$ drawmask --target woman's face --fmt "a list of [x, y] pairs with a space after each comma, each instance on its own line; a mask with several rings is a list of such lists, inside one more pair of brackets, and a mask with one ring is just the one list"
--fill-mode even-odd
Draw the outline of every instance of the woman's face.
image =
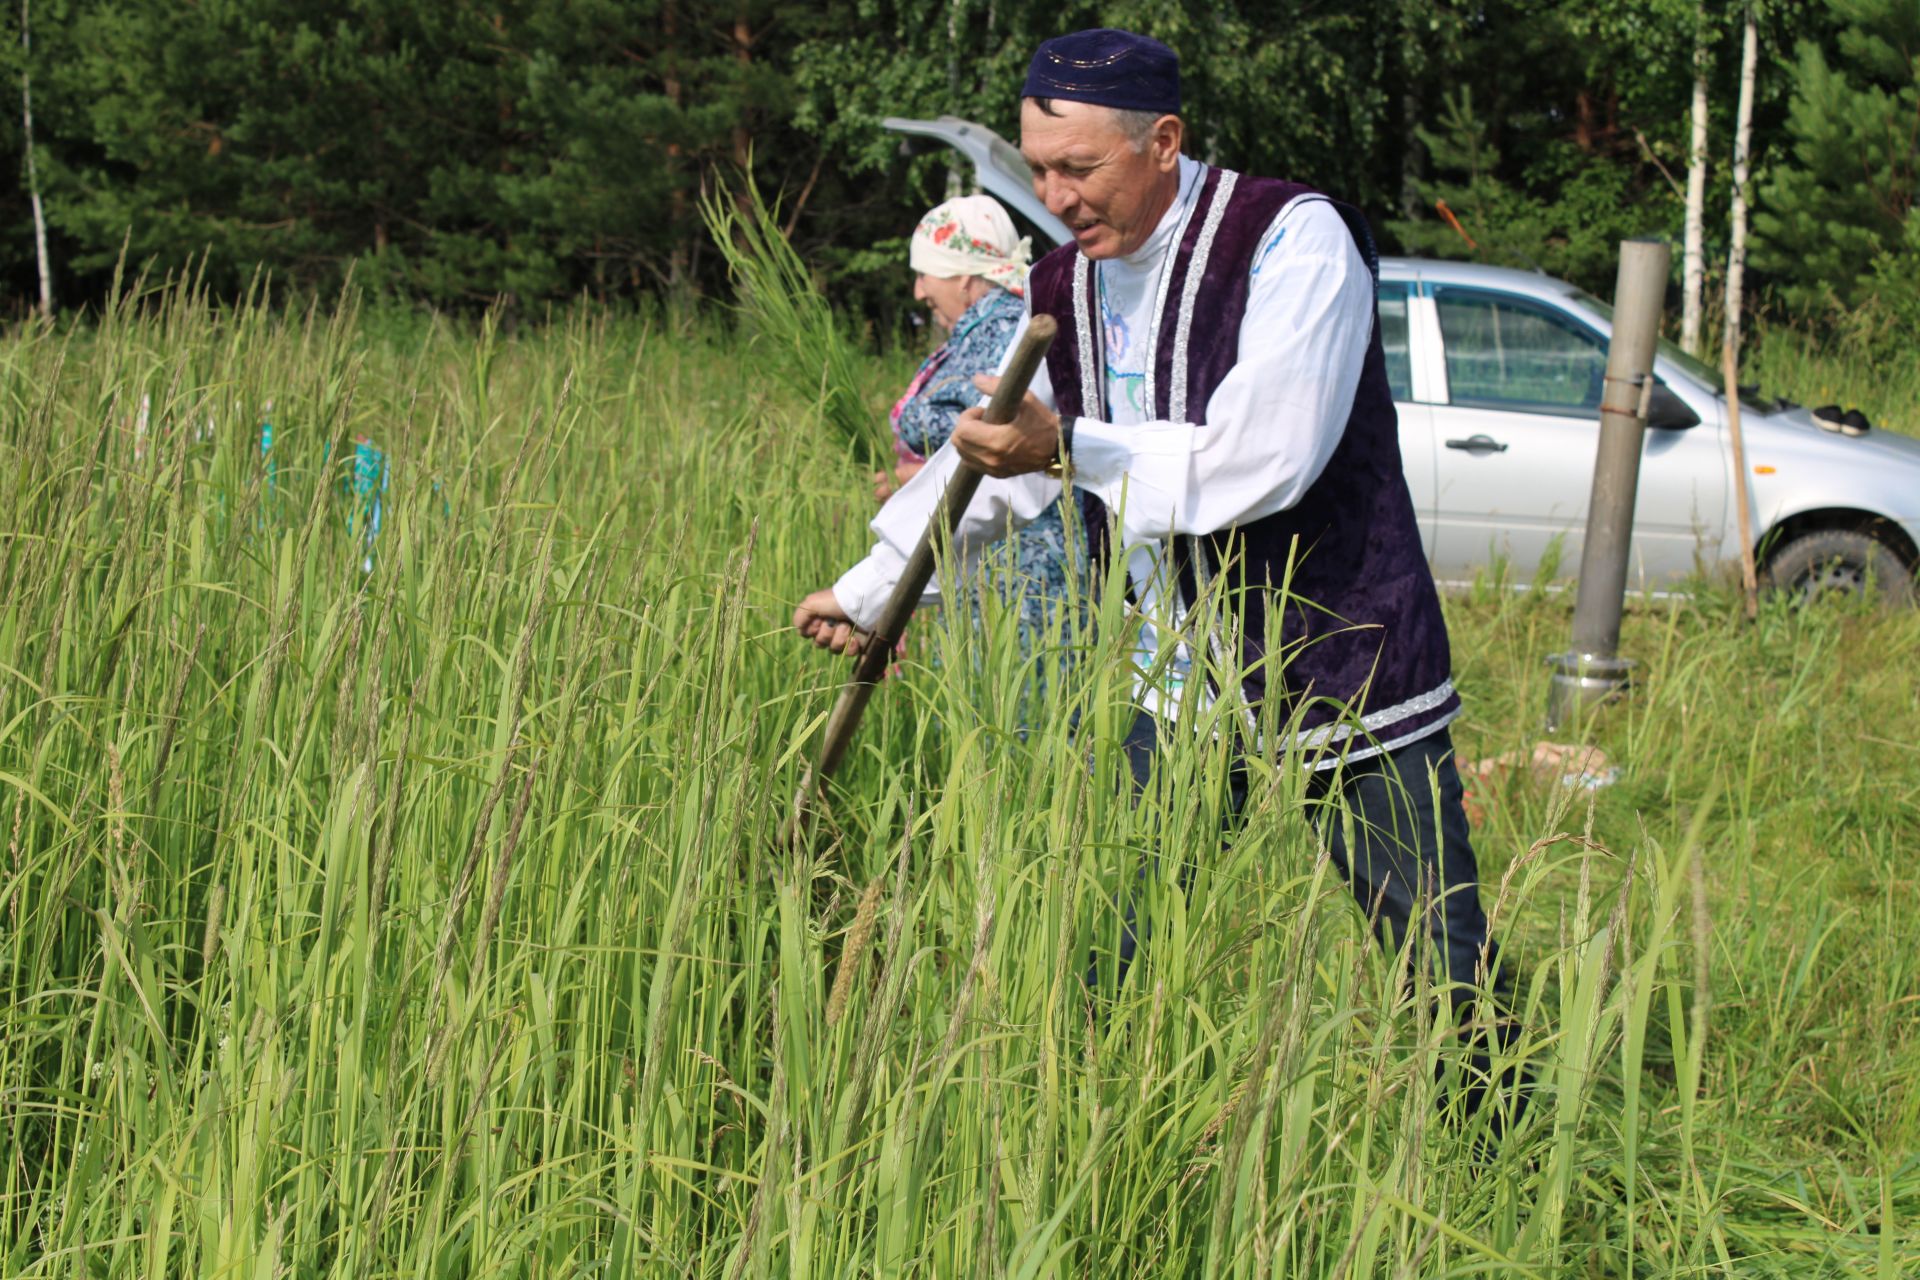
[[968, 308], [989, 286], [977, 276], [941, 277], [919, 274], [916, 278], [914, 298], [928, 306], [936, 323], [950, 332]]

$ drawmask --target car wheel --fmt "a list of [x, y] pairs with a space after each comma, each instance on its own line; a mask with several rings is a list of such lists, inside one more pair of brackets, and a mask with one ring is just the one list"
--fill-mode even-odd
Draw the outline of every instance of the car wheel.
[[1868, 534], [1849, 530], [1829, 529], [1805, 534], [1785, 544], [1765, 563], [1762, 585], [1788, 593], [1802, 601], [1829, 595], [1859, 595], [1873, 585], [1884, 607], [1911, 605], [1915, 598], [1914, 573], [1891, 547]]

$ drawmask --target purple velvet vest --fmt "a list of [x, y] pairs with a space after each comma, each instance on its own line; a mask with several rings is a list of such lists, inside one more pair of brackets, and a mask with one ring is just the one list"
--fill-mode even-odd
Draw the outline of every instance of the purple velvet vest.
[[[1223, 575], [1238, 621], [1243, 679], [1250, 702], [1279, 693], [1278, 724], [1291, 722], [1300, 746], [1342, 748], [1350, 760], [1424, 737], [1457, 716], [1460, 704], [1451, 684], [1448, 638], [1402, 467], [1377, 314], [1351, 416], [1324, 472], [1293, 508], [1205, 536], [1170, 539], [1181, 600], [1196, 601]], [[1254, 259], [1265, 231], [1284, 206], [1298, 197], [1326, 199], [1304, 186], [1209, 167], [1171, 268], [1155, 344], [1152, 389], [1155, 417], [1174, 422], [1199, 420], [1212, 394], [1237, 360]], [[1033, 311], [1054, 316], [1061, 330], [1046, 361], [1060, 413], [1105, 418], [1106, 403], [1094, 268], [1069, 244], [1049, 254], [1033, 267], [1029, 284]], [[1103, 563], [1109, 519], [1097, 497], [1081, 491], [1095, 564]], [[1346, 223], [1370, 269], [1377, 274], [1378, 253], [1362, 215], [1332, 201]]]

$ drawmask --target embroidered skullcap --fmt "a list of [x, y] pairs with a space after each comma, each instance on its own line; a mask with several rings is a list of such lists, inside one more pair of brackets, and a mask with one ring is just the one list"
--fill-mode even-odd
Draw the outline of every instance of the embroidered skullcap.
[[1119, 109], [1178, 115], [1180, 108], [1179, 62], [1173, 50], [1157, 40], [1120, 29], [1099, 28], [1056, 37], [1043, 43], [1032, 57], [1022, 97], [1072, 100]]
[[915, 272], [940, 278], [976, 276], [1023, 298], [1032, 245], [1029, 238], [1019, 236], [1009, 214], [997, 200], [984, 194], [953, 198], [932, 209], [921, 219], [910, 240], [910, 265]]

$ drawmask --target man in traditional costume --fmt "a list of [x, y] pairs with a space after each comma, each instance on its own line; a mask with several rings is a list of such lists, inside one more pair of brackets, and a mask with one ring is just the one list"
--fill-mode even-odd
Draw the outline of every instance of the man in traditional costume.
[[[1078, 492], [1090, 535], [1120, 538], [1136, 603], [1174, 636], [1144, 635], [1146, 683], [1127, 751], [1141, 785], [1172, 720], [1223, 691], [1184, 688], [1200, 626], [1188, 606], [1237, 587], [1228, 669], [1241, 678], [1253, 753], [1298, 749], [1319, 794], [1339, 793], [1354, 817], [1351, 837], [1335, 822], [1323, 830], [1333, 858], [1389, 946], [1417, 928], [1420, 956], [1451, 983], [1499, 982], [1448, 727], [1461, 708], [1450, 678], [1449, 640], [1405, 481], [1375, 307], [1376, 249], [1359, 212], [1298, 183], [1246, 176], [1183, 156], [1178, 60], [1163, 43], [1105, 28], [1051, 39], [1034, 55], [1023, 91], [1021, 145], [1039, 195], [1075, 236], [1031, 269], [1028, 306], [1057, 320], [1060, 333], [1015, 422], [997, 427], [970, 409], [950, 441], [871, 523], [878, 540], [869, 557], [797, 608], [795, 626], [822, 646], [846, 649], [875, 621], [960, 459], [988, 473], [958, 532], [962, 545], [994, 537], [1052, 503], [1064, 476]], [[1260, 741], [1262, 725], [1283, 725], [1290, 742]], [[1152, 662], [1156, 647], [1172, 642], [1173, 662]]]

